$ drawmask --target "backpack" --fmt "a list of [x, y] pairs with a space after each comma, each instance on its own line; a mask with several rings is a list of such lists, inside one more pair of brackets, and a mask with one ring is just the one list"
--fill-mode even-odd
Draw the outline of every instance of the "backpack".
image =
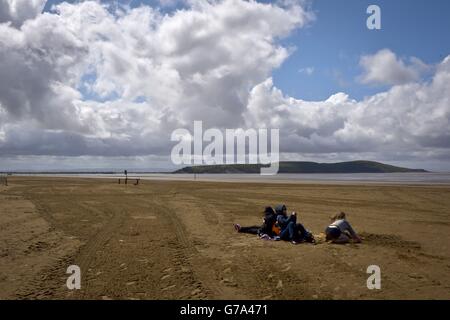
[[264, 221], [261, 232], [270, 236], [277, 235], [278, 235], [277, 230], [275, 226], [276, 220], [276, 214], [271, 214], [269, 213], [265, 215]]
[[274, 223], [272, 226], [272, 233], [277, 236], [279, 236], [281, 232], [281, 228], [277, 225], [279, 224]]

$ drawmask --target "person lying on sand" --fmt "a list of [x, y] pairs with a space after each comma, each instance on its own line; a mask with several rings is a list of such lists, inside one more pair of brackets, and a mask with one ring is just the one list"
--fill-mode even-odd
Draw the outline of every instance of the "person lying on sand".
[[276, 228], [274, 228], [277, 219], [277, 215], [271, 206], [265, 208], [264, 212], [264, 217], [262, 226], [257, 226], [243, 227], [238, 224], [234, 224], [235, 230], [240, 233], [257, 234], [260, 238], [277, 240], [279, 239]]
[[346, 214], [343, 212], [341, 212], [331, 217], [332, 223], [326, 228], [325, 232], [326, 236], [326, 240], [338, 244], [349, 243], [351, 239], [352, 240], [357, 243], [361, 243], [361, 239], [354, 230], [350, 224], [346, 219]]
[[289, 217], [287, 214], [287, 209], [285, 205], [280, 205], [276, 207], [277, 214], [277, 221], [276, 225], [280, 228], [281, 232], [279, 233], [280, 239], [287, 241], [291, 241], [294, 245], [302, 242], [308, 242], [315, 243], [313, 235], [308, 231], [305, 228], [301, 223], [297, 223], [297, 213], [293, 211]]

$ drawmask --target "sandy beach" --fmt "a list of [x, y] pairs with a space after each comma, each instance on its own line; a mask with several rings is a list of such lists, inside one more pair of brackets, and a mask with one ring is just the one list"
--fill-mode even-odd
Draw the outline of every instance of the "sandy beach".
[[[357, 185], [210, 182], [206, 181], [172, 181], [142, 180], [139, 185], [125, 185], [111, 179], [56, 178], [44, 177], [11, 177], [8, 187], [0, 187], [0, 298], [5, 299], [450, 299], [450, 186], [436, 185]], [[285, 242], [263, 241], [252, 235], [236, 234], [232, 224], [260, 225], [264, 206], [285, 203], [289, 210], [298, 211], [301, 222], [317, 236], [328, 224], [330, 215], [342, 210], [347, 212], [349, 221], [364, 238], [363, 244], [333, 245], [320, 241], [317, 245], [305, 244], [295, 245]], [[369, 290], [366, 285], [368, 265], [378, 265], [381, 269], [381, 290]], [[81, 290], [68, 290], [66, 268], [74, 264], [81, 268]]]

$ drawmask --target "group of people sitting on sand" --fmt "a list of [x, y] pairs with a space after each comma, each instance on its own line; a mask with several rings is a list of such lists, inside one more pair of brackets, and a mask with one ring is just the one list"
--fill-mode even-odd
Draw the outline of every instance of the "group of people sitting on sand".
[[[289, 241], [294, 244], [305, 242], [312, 243], [316, 243], [315, 239], [311, 232], [306, 229], [301, 223], [298, 223], [298, 217], [296, 212], [292, 212], [288, 217], [286, 206], [282, 204], [275, 207], [275, 211], [272, 207], [266, 207], [264, 211], [263, 226], [257, 226], [243, 227], [238, 224], [234, 225], [236, 231], [240, 233], [257, 234], [261, 239], [270, 240], [282, 240]], [[331, 217], [331, 224], [325, 229], [326, 241], [342, 244], [352, 241], [360, 243], [361, 239], [353, 229], [350, 224], [346, 219], [346, 215], [343, 211]]]

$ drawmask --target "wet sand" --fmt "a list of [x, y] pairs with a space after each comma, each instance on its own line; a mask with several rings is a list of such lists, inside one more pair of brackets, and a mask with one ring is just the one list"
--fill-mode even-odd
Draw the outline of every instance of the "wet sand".
[[[417, 299], [450, 299], [450, 186], [414, 185], [364, 185], [239, 183], [227, 182], [141, 180], [139, 186], [118, 184], [116, 180], [102, 179], [28, 177], [11, 177], [8, 187], [0, 187], [0, 298], [5, 299]], [[263, 206], [283, 203], [299, 213], [301, 221], [315, 234], [322, 232], [331, 214], [341, 210], [346, 211], [353, 226], [366, 239], [362, 244], [333, 245], [321, 242], [317, 245], [264, 241], [255, 236], [235, 233], [233, 223], [248, 225], [261, 224]], [[66, 268], [73, 263], [81, 267], [81, 290], [68, 290], [66, 286]], [[382, 290], [369, 290], [366, 285], [368, 265], [380, 265]]]

